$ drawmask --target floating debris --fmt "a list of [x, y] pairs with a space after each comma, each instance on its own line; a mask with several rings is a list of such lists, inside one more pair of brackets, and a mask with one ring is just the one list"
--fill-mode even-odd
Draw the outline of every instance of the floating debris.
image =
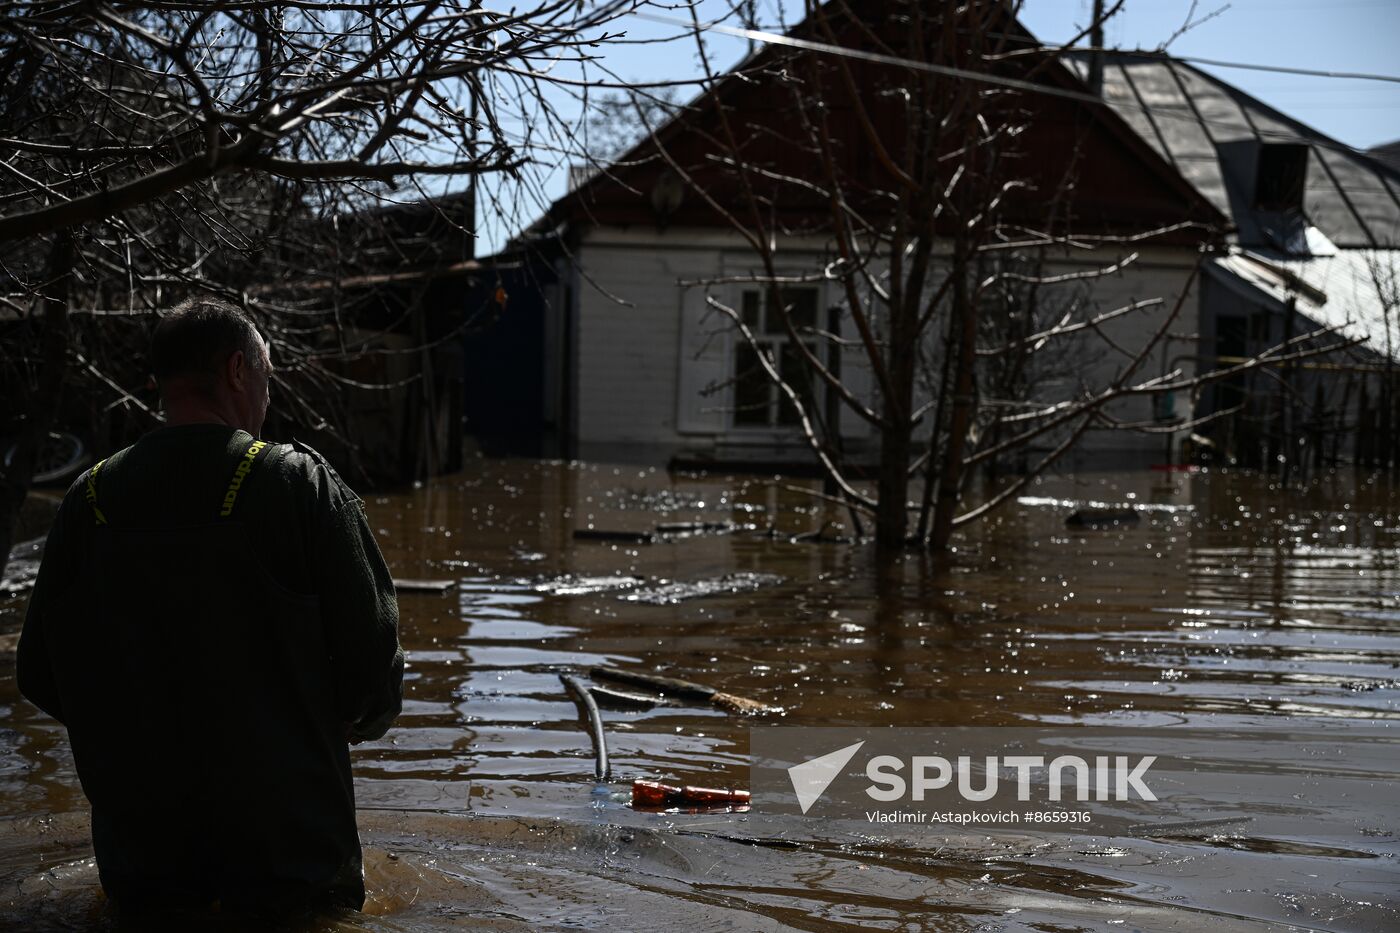
[[784, 577], [774, 574], [750, 572], [738, 572], [691, 581], [661, 581], [655, 585], [636, 589], [619, 596], [620, 600], [658, 605], [670, 605], [694, 599], [751, 592], [784, 582]]
[[402, 592], [444, 593], [457, 585], [457, 581], [452, 579], [414, 579], [394, 578], [393, 582], [396, 590]]
[[653, 532], [641, 532], [585, 528], [574, 530], [573, 535], [574, 540], [625, 543], [648, 544], [653, 542], [656, 536]]
[[592, 576], [566, 574], [540, 580], [535, 582], [521, 581], [536, 592], [552, 595], [568, 596], [585, 595], [612, 591], [634, 587], [644, 582], [644, 578], [630, 575]]
[[1079, 509], [1064, 520], [1067, 527], [1100, 528], [1137, 525], [1141, 520], [1140, 514], [1134, 509], [1130, 507], [1122, 509]]
[[704, 811], [709, 810], [744, 812], [750, 810], [751, 794], [748, 790], [707, 788], [689, 785], [675, 786], [647, 780], [638, 779], [633, 781], [631, 805], [634, 809], [659, 811], [683, 809]]
[[772, 707], [755, 700], [726, 693], [709, 686], [680, 679], [604, 666], [591, 667], [590, 673], [594, 678], [615, 681], [649, 688], [664, 696], [701, 702], [741, 714], [751, 714], [781, 712], [780, 708]]

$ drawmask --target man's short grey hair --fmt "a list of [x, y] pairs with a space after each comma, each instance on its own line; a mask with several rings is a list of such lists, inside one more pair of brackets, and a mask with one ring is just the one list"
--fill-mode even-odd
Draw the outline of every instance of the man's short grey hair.
[[216, 298], [199, 297], [186, 300], [164, 315], [153, 331], [150, 348], [151, 371], [160, 385], [173, 378], [189, 378], [212, 387], [214, 379], [233, 352], [242, 350], [251, 365], [261, 372], [267, 372], [269, 362], [264, 343], [253, 322], [244, 310], [228, 302]]

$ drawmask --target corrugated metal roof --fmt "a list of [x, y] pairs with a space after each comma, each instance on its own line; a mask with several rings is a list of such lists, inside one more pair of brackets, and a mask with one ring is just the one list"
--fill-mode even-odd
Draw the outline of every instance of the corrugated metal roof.
[[[1166, 57], [1109, 53], [1104, 64], [1104, 99], [1200, 192], [1240, 227], [1240, 242], [1252, 243], [1268, 225], [1251, 215], [1252, 192], [1241, 192], [1242, 179], [1225, 153], [1237, 143], [1302, 143], [1309, 147], [1303, 202], [1306, 219], [1339, 248], [1370, 248], [1400, 245], [1400, 171], [1354, 150], [1281, 113], [1232, 86], [1189, 65]], [[1082, 75], [1087, 72], [1087, 53], [1074, 53], [1066, 59]]]
[[1367, 150], [1367, 154], [1400, 171], [1400, 139], [1389, 143], [1372, 147]]

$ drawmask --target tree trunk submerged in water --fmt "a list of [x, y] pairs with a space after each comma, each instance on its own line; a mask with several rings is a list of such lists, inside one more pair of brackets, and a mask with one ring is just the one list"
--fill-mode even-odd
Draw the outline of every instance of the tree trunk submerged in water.
[[969, 290], [967, 276], [969, 259], [966, 240], [959, 236], [954, 243], [952, 298], [949, 350], [955, 358], [950, 421], [947, 431], [942, 437], [944, 452], [928, 546], [937, 552], [946, 549], [951, 540], [956, 512], [960, 503], [967, 439], [972, 426], [976, 403], [976, 345], [978, 325], [977, 312]]
[[[878, 496], [876, 508], [876, 543], [879, 550], [891, 552], [908, 546], [908, 494], [914, 426], [912, 419], [915, 377], [919, 363], [920, 318], [919, 291], [914, 289], [912, 299], [901, 283], [891, 302], [887, 363], [889, 396], [883, 400], [884, 427], [880, 434], [880, 457], [877, 476]], [[929, 249], [914, 249], [914, 255], [926, 256]]]
[[32, 484], [35, 463], [44, 440], [54, 425], [59, 408], [63, 385], [67, 374], [69, 350], [71, 340], [69, 314], [75, 256], [73, 239], [67, 232], [57, 235], [50, 251], [46, 284], [39, 300], [43, 305], [40, 346], [42, 366], [38, 384], [29, 398], [29, 409], [8, 467], [0, 464], [0, 575], [7, 566], [23, 504]]
[[909, 480], [907, 465], [909, 461], [911, 444], [911, 430], [892, 427], [882, 432], [880, 440], [880, 459], [878, 475], [878, 500], [876, 520], [876, 541], [879, 549], [892, 551], [906, 546], [908, 517], [906, 503]]

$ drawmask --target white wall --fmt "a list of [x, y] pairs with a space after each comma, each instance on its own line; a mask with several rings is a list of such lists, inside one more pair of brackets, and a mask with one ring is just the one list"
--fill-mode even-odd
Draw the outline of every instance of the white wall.
[[[707, 289], [720, 300], [735, 301], [740, 284], [682, 288], [681, 281], [712, 280], [748, 273], [756, 263], [752, 252], [735, 236], [711, 231], [594, 229], [577, 245], [577, 452], [580, 459], [666, 461], [677, 455], [690, 459], [773, 461], [806, 457], [804, 442], [797, 435], [729, 428], [728, 390], [700, 400], [698, 389], [726, 377], [731, 351], [723, 332], [706, 344], [706, 334], [727, 330], [722, 315], [705, 310], [704, 293]], [[1140, 257], [1117, 273], [1086, 283], [1088, 294], [1074, 319], [1084, 319], [1140, 299], [1162, 298], [1162, 306], [1129, 314], [1104, 325], [1109, 339], [1126, 349], [1138, 348], [1156, 330], [1185, 287], [1196, 254], [1186, 249], [1118, 248], [1070, 252], [1051, 261], [1044, 273], [1054, 275], [1100, 269], [1136, 251]], [[1063, 464], [1081, 469], [1163, 461], [1168, 438], [1094, 428], [1085, 435], [1077, 452]], [[1170, 328], [1171, 340], [1155, 350], [1138, 374], [1140, 380], [1173, 364], [1193, 374], [1199, 309], [1193, 292]], [[1105, 386], [1127, 361], [1095, 338], [1104, 355], [1093, 366], [1070, 360], [1075, 376], [1062, 389], [1072, 393], [1080, 382]], [[781, 251], [787, 272], [821, 268], [826, 254], [820, 241], [793, 242]], [[1116, 403], [1106, 410], [1124, 421], [1147, 421], [1153, 417], [1152, 400], [1141, 398]], [[863, 422], [853, 418], [843, 423], [843, 435], [856, 445], [869, 436]], [[1082, 291], [1077, 282], [1045, 287], [1045, 295]], [[1178, 393], [1176, 408], [1184, 416], [1191, 401]], [[848, 376], [859, 351], [842, 358]], [[1047, 433], [1044, 446], [1052, 446], [1057, 436]], [[826, 300], [839, 303], [841, 297], [832, 290]], [[869, 384], [857, 371], [857, 382]]]
[[666, 461], [682, 441], [676, 429], [677, 358], [680, 335], [681, 279], [712, 274], [717, 255], [707, 250], [648, 249], [588, 243], [575, 251], [580, 268], [576, 289], [577, 339], [577, 436], [575, 449], [581, 459]]
[[[1116, 273], [1083, 282], [1088, 291], [1082, 312], [1076, 313], [1075, 319], [1087, 319], [1142, 300], [1161, 299], [1161, 304], [1122, 316], [1103, 325], [1104, 339], [1087, 340], [1089, 356], [1097, 358], [1084, 366], [1082, 384], [1099, 389], [1109, 387], [1131, 363], [1127, 353], [1136, 354], [1162, 328], [1180, 299], [1179, 311], [1128, 384], [1137, 383], [1173, 369], [1181, 369], [1181, 378], [1191, 378], [1197, 372], [1200, 279], [1190, 280], [1197, 254], [1191, 250], [1143, 249], [1138, 258]], [[1121, 464], [1160, 463], [1167, 459], [1168, 436], [1110, 429], [1096, 424], [1084, 435], [1064, 466], [1075, 469], [1111, 468]], [[1105, 267], [1133, 251], [1114, 248], [1061, 259], [1046, 271], [1053, 274], [1082, 272]], [[1154, 400], [1149, 396], [1138, 396], [1110, 403], [1104, 412], [1121, 423], [1151, 422], [1154, 418]], [[1163, 401], [1180, 417], [1190, 417], [1193, 402], [1188, 393], [1178, 392]], [[1175, 441], [1178, 445], [1187, 435], [1177, 431]]]

